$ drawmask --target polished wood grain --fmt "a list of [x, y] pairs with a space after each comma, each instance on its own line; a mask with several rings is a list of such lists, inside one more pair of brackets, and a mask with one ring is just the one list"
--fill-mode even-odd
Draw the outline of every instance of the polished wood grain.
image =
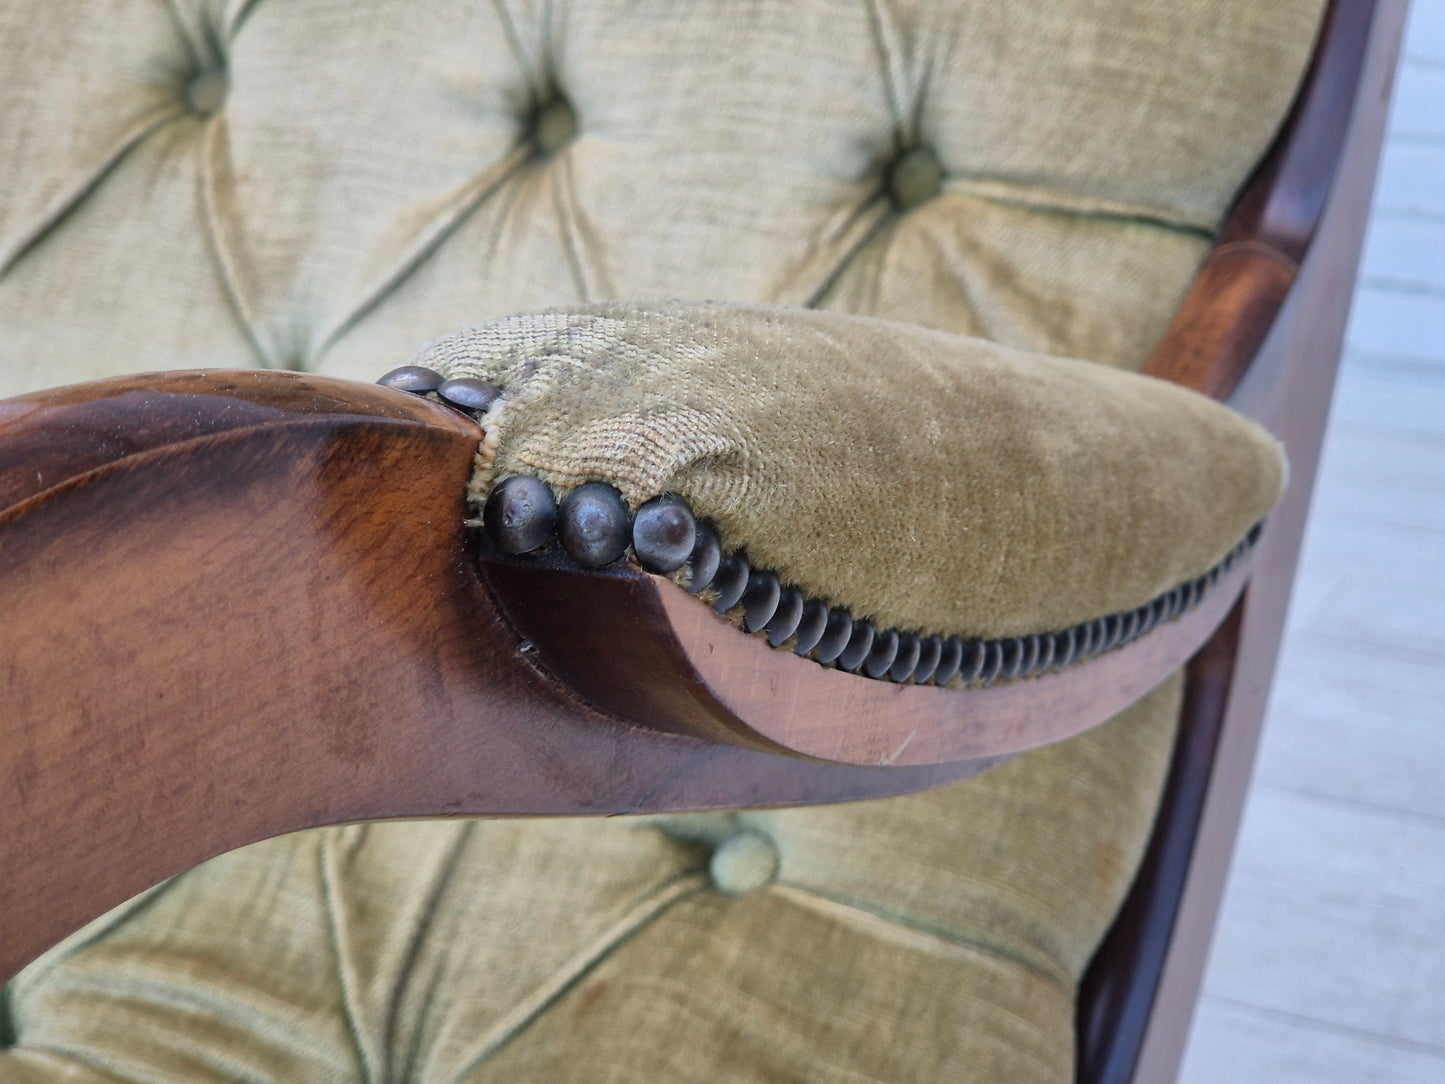
[[[296, 374], [255, 372], [146, 375], [11, 400], [0, 415], [0, 447], [24, 452], [1, 460], [9, 505], [0, 514], [0, 695], [0, 915], [0, 981], [83, 922], [170, 875], [245, 843], [305, 827], [371, 818], [502, 813], [609, 813], [835, 801], [911, 791], [971, 775], [992, 760], [890, 770], [828, 765], [631, 726], [587, 706], [537, 666], [477, 576], [462, 499], [480, 434], [471, 419], [447, 407], [384, 389]], [[136, 408], [146, 419], [117, 429], [117, 417]]]
[[[1146, 364], [1145, 371], [1221, 399], [1228, 399], [1259, 351], [1317, 231], [1342, 162], [1349, 121], [1358, 97], [1376, 11], [1376, 0], [1332, 0], [1316, 51], [1298, 96], [1273, 146], [1242, 190], [1173, 321]], [[1395, 57], [1387, 57], [1387, 70], [1394, 71]], [[1368, 155], [1368, 163], [1377, 160], [1378, 148]], [[1348, 304], [1347, 294], [1335, 302]]]

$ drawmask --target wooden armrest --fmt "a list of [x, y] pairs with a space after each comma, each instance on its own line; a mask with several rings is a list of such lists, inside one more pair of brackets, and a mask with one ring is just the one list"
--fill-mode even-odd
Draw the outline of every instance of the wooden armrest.
[[834, 801], [913, 791], [968, 776], [1012, 753], [1098, 723], [1164, 677], [1203, 641], [1237, 592], [1242, 566], [1189, 616], [1083, 667], [990, 689], [913, 689], [832, 671], [750, 639], [672, 583], [634, 569], [591, 573], [490, 558], [483, 581], [463, 498], [480, 432], [471, 418], [438, 403], [367, 385], [280, 372], [188, 372], [132, 377], [28, 396], [0, 404], [0, 653], [0, 799], [7, 830], [0, 838], [0, 913], [7, 915], [0, 979], [91, 917], [170, 875], [249, 842], [310, 826], [365, 819], [460, 814], [611, 813]]
[[860, 766], [921, 765], [1006, 756], [1066, 738], [1107, 720], [1156, 686], [1186, 662], [1220, 625], [1244, 587], [1250, 562], [1248, 553], [1233, 563], [1193, 610], [1122, 646], [1064, 669], [1046, 668], [1036, 676], [980, 687], [956, 688], [895, 684], [827, 668], [750, 636], [666, 578], [623, 565], [602, 572], [580, 569], [554, 548], [547, 556], [520, 558], [485, 552], [481, 563], [484, 577], [506, 616], [534, 650], [542, 666], [588, 702], [632, 723], [718, 742]]

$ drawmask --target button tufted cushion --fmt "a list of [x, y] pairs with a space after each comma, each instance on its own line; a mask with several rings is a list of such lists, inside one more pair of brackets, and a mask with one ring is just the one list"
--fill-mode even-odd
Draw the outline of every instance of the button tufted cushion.
[[[651, 296], [860, 313], [1047, 355], [1137, 368], [1159, 336], [1233, 194], [1273, 136], [1307, 57], [1322, 0], [1048, 0], [991, 2], [510, 3], [320, 0], [87, 0], [86, 4], [0, 5], [0, 394], [143, 369], [265, 365], [372, 379], [446, 331], [511, 314]], [[260, 844], [196, 869], [121, 908], [36, 963], [5, 991], [0, 1076], [17, 1080], [494, 1080], [1067, 1079], [1071, 1070], [1074, 984], [1131, 879], [1158, 795], [1179, 698], [1173, 682], [1100, 729], [951, 789], [866, 805], [627, 823], [410, 824], [329, 829]], [[770, 880], [756, 841], [765, 835], [778, 857]]]
[[113, 912], [32, 965], [9, 989], [18, 1046], [0, 1057], [5, 1081], [227, 1082], [236, 1080], [585, 1081], [971, 1080], [1046, 1081], [1070, 1078], [1074, 989], [1098, 929], [1114, 911], [1142, 849], [1169, 744], [1179, 684], [1172, 681], [1121, 716], [1078, 740], [1021, 758], [966, 784], [927, 794], [830, 808], [627, 820], [409, 823], [316, 830], [263, 843], [210, 862]]

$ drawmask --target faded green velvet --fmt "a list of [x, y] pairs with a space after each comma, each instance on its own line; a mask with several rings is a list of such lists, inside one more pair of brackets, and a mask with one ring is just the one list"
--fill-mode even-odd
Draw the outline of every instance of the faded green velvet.
[[[606, 300], [668, 297], [824, 307], [911, 322], [1048, 353], [1137, 367], [1160, 336], [1230, 198], [1271, 140], [1307, 59], [1323, 0], [908, 0], [754, 0], [682, 8], [671, 0], [471, 3], [454, 0], [255, 0], [96, 0], [64, 5], [5, 0], [0, 10], [0, 368], [24, 390], [137, 369], [263, 364], [373, 380], [429, 338], [487, 318]], [[900, 143], [934, 147], [945, 173], [940, 194], [900, 214], [883, 193]], [[551, 157], [535, 154], [527, 132], [536, 103], [562, 93], [577, 114], [576, 138]], [[225, 73], [229, 93], [211, 115], [189, 108], [187, 86], [206, 72]]]
[[473, 493], [480, 505], [495, 478], [537, 473], [562, 492], [597, 477], [617, 485], [634, 506], [664, 491], [678, 492], [719, 525], [724, 544], [814, 596], [884, 625], [935, 633], [996, 637], [1048, 631], [1138, 606], [1211, 568], [1278, 499], [1284, 480], [1282, 452], [1269, 434], [1210, 399], [1169, 383], [1097, 365], [1030, 354], [908, 325], [828, 313], [738, 306], [621, 304], [499, 322], [450, 337], [421, 352], [418, 363], [495, 382], [505, 394], [484, 420], [488, 435]]
[[[969, 610], [885, 563], [852, 570], [815, 526], [817, 554], [788, 553], [783, 518], [757, 522], [694, 462], [688, 483], [735, 537], [838, 598], [923, 622], [1039, 622], [1158, 584], [1230, 542], [1279, 478], [1268, 447], [1221, 415], [1086, 367], [1137, 368], [1158, 339], [1235, 191], [1273, 137], [1308, 55], [1322, 0], [759, 1], [731, 4], [295, 0], [94, 0], [73, 4], [0, 3], [0, 394], [151, 368], [262, 365], [373, 379], [432, 338], [512, 314], [660, 297], [867, 315], [882, 359], [933, 382], [919, 390], [845, 351], [837, 360], [889, 404], [866, 420], [907, 429], [909, 416], [974, 419], [937, 436], [969, 447], [949, 507], [993, 476], [1011, 517], [1064, 538], [1074, 453], [1034, 419], [1021, 439], [996, 424], [1034, 400], [979, 378], [992, 372], [1027, 381], [1084, 435], [1130, 433], [1122, 402], [1163, 439], [1089, 482], [1114, 512], [1142, 493], [1141, 538], [1091, 520], [1076, 525], [1092, 545], [1120, 545], [1121, 569], [1094, 555], [1036, 550], [1025, 568], [998, 555], [1028, 619], [1010, 615], [988, 583], [968, 586]], [[322, 830], [261, 844], [196, 869], [70, 939], [5, 990], [18, 1043], [0, 1054], [0, 1080], [842, 1080], [1066, 1081], [1072, 1073], [1074, 985], [1128, 884], [1150, 824], [1178, 709], [1173, 683], [1102, 728], [951, 789], [861, 806], [628, 822], [437, 823]], [[795, 313], [722, 342], [674, 315], [621, 332], [702, 344], [776, 382], [778, 370], [735, 352], [754, 337], [771, 351], [796, 333], [815, 359], [863, 325]], [[768, 835], [782, 855], [776, 884], [740, 895], [721, 894], [706, 877], [710, 845], [739, 827]], [[854, 441], [851, 458], [761, 446], [774, 465], [791, 456], [842, 489], [889, 472], [886, 450]], [[892, 162], [923, 144], [943, 166], [939, 192], [903, 209], [887, 196]], [[559, 96], [571, 102], [575, 138], [541, 154], [528, 119]], [[1010, 481], [995, 433], [1056, 473], [1047, 494]], [[541, 416], [520, 408], [501, 456], [559, 456], [569, 444], [519, 438]], [[1206, 487], [1182, 492], [1196, 535], [1153, 503], [1173, 471]], [[1040, 585], [1073, 560], [1104, 578], [1056, 600]], [[905, 531], [904, 546], [937, 567], [989, 560], [986, 550], [930, 550]], [[931, 473], [889, 476], [913, 508], [941, 484]], [[936, 438], [922, 425], [898, 449], [911, 465]], [[973, 530], [993, 529], [990, 509], [965, 504]], [[796, 501], [834, 500], [827, 485], [792, 491]], [[1080, 413], [1115, 386], [1125, 400]], [[790, 494], [752, 489], [771, 508]], [[1116, 454], [1082, 440], [1082, 458]]]

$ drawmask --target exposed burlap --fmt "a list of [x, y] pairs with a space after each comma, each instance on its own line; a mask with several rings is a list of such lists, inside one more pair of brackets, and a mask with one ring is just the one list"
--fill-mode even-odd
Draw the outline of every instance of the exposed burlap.
[[737, 305], [614, 305], [507, 320], [458, 333], [423, 350], [416, 362], [497, 382], [506, 395], [487, 420], [496, 455], [481, 465], [472, 496], [480, 503], [493, 480], [517, 473], [536, 473], [563, 491], [592, 478], [615, 483], [634, 505], [661, 492], [678, 492], [718, 525], [725, 544], [810, 594], [892, 627], [993, 637], [1046, 631], [1137, 606], [1209, 568], [1275, 503], [1284, 480], [1281, 451], [1269, 434], [1215, 402], [1171, 384], [1098, 365], [1031, 354], [912, 326], [836, 314]]

